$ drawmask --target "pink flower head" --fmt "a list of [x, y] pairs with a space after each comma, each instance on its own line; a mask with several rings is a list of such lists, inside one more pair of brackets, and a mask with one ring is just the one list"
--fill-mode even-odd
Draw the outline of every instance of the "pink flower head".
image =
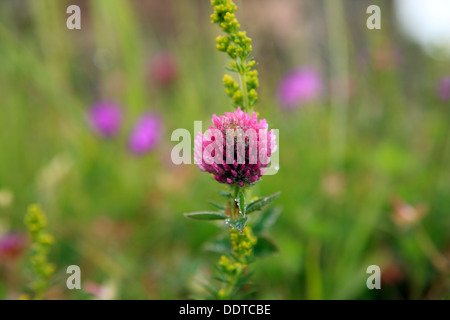
[[159, 53], [152, 58], [150, 62], [149, 69], [150, 76], [153, 82], [162, 87], [166, 87], [171, 85], [176, 79], [178, 71], [177, 66], [175, 59], [171, 53], [163, 51]]
[[440, 99], [443, 101], [449, 101], [450, 99], [450, 76], [447, 76], [442, 79], [439, 84], [438, 94]]
[[142, 155], [155, 148], [159, 142], [161, 137], [162, 124], [159, 116], [149, 113], [147, 113], [140, 118], [136, 124], [131, 134], [129, 141], [129, 147], [132, 152], [138, 155]]
[[7, 259], [13, 260], [19, 256], [24, 251], [25, 247], [26, 239], [24, 235], [17, 233], [9, 233], [0, 237], [0, 260]]
[[89, 119], [92, 126], [95, 131], [105, 138], [110, 138], [116, 135], [120, 129], [122, 121], [122, 115], [120, 107], [114, 103], [110, 102], [100, 102], [95, 104], [90, 108], [89, 115]]
[[194, 159], [200, 170], [206, 172], [213, 174], [216, 180], [221, 183], [234, 184], [241, 186], [252, 184], [260, 179], [265, 172], [265, 168], [270, 164], [270, 156], [277, 150], [276, 139], [273, 130], [268, 131], [268, 125], [266, 119], [258, 120], [255, 112], [251, 115], [243, 112], [239, 107], [234, 113], [227, 113], [219, 117], [214, 114], [211, 119], [214, 125], [210, 127], [205, 135], [199, 132], [195, 140], [194, 153]]
[[302, 68], [304, 69], [299, 69], [284, 76], [278, 88], [278, 96], [282, 107], [286, 109], [292, 109], [299, 106], [304, 103], [314, 100], [320, 95], [323, 89], [323, 84], [322, 79], [318, 72], [310, 68]]

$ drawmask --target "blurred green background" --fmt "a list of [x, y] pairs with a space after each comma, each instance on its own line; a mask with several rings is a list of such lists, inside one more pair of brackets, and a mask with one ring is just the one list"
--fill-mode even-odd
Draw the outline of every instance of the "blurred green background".
[[[170, 159], [172, 130], [186, 128], [194, 135], [193, 120], [210, 121], [211, 115], [233, 110], [221, 83], [229, 59], [214, 47], [220, 29], [210, 23], [210, 1], [106, 0], [77, 1], [47, 0], [0, 0], [0, 234], [26, 231], [23, 221], [28, 205], [39, 202], [48, 215], [49, 228], [55, 239], [49, 259], [57, 266], [46, 297], [53, 299], [92, 299], [92, 292], [102, 292], [101, 298], [130, 299], [186, 299], [202, 291], [195, 280], [200, 273], [208, 276], [220, 255], [203, 249], [225, 228], [219, 223], [200, 223], [183, 218], [183, 213], [208, 209], [208, 200], [222, 201], [217, 192], [225, 188], [193, 165], [174, 166]], [[449, 102], [437, 98], [438, 79], [450, 74], [449, 60], [432, 58], [398, 31], [391, 1], [237, 0], [239, 21], [252, 40], [261, 81], [260, 100], [255, 109], [274, 128], [280, 129], [280, 169], [277, 175], [263, 177], [252, 193], [263, 196], [282, 191], [275, 204], [284, 210], [268, 234], [278, 245], [278, 254], [259, 259], [253, 266], [256, 299], [450, 299], [449, 259], [450, 255], [450, 173]], [[313, 66], [323, 75], [325, 91], [321, 97], [294, 110], [281, 109], [276, 90], [284, 74], [300, 66]], [[159, 114], [163, 121], [163, 137], [156, 148], [139, 158], [128, 151], [127, 138], [136, 120], [146, 110]], [[124, 122], [119, 135], [113, 139], [102, 139], [90, 127], [86, 117], [90, 106], [100, 100], [114, 100], [124, 108]], [[0, 299], [17, 299], [29, 283], [26, 252], [12, 262], [0, 261]], [[175, 71], [169, 83], [159, 83], [154, 76], [155, 58], [163, 53], [172, 55]], [[79, 265], [82, 272], [82, 290], [68, 290], [65, 285], [68, 265]], [[382, 290], [369, 290], [366, 286], [368, 265], [379, 265], [382, 272]], [[377, 3], [382, 11], [382, 30], [367, 30], [368, 5]], [[66, 29], [67, 7], [72, 4], [81, 6], [81, 30]], [[403, 221], [404, 215], [412, 212], [413, 221]]]

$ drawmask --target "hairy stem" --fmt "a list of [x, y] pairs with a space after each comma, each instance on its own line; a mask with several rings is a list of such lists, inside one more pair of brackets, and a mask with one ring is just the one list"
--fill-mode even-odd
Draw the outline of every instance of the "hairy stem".
[[[247, 86], [246, 81], [246, 75], [245, 71], [240, 71], [239, 76], [240, 84], [243, 96], [243, 111], [247, 113], [251, 111], [250, 108], [249, 103]], [[244, 65], [241, 65], [242, 69], [244, 69], [245, 70]]]

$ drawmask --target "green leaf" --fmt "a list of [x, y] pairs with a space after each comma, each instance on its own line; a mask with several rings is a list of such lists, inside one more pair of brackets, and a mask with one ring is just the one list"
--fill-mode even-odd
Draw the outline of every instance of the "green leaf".
[[264, 211], [258, 216], [258, 220], [256, 220], [252, 226], [252, 230], [256, 233], [260, 233], [264, 231], [269, 229], [275, 223], [282, 211], [283, 210], [279, 207], [275, 207]]
[[246, 206], [246, 213], [248, 214], [252, 212], [257, 211], [262, 209], [266, 206], [273, 202], [281, 193], [282, 192], [278, 192], [270, 196], [264, 197], [266, 198], [261, 198], [252, 202]]
[[232, 72], [239, 72], [237, 70], [229, 67], [225, 67], [225, 70]]
[[234, 220], [228, 219], [224, 222], [226, 222], [226, 224], [242, 233], [247, 223], [248, 217], [244, 217], [239, 219]]
[[258, 237], [257, 243], [254, 248], [254, 256], [257, 257], [263, 257], [274, 254], [278, 252], [278, 249], [276, 245], [270, 240], [264, 237]]
[[222, 220], [228, 218], [228, 217], [221, 212], [196, 212], [194, 213], [188, 213], [184, 214], [185, 217], [196, 220]]
[[210, 294], [213, 296], [216, 296], [218, 291], [218, 288], [212, 282], [207, 279], [206, 279], [203, 277], [199, 278], [195, 280], [198, 284]]
[[247, 274], [242, 276], [238, 279], [237, 284], [241, 286], [245, 285], [249, 283], [254, 274], [254, 272], [250, 272]]
[[231, 194], [228, 192], [223, 191], [219, 191], [219, 195], [224, 197], [229, 198], [231, 197]]
[[224, 210], [225, 210], [225, 207], [224, 206], [213, 201], [208, 201], [209, 203], [219, 209]]
[[229, 283], [228, 279], [223, 278], [223, 277], [222, 277], [217, 276], [213, 277], [213, 279], [218, 281], [221, 282], [225, 283]]
[[230, 252], [231, 248], [231, 243], [229, 237], [230, 236], [223, 236], [211, 242], [207, 242], [204, 246], [205, 250], [221, 254], [226, 254]]
[[257, 293], [257, 291], [252, 289], [244, 293], [237, 296], [237, 299], [241, 300], [245, 300], [248, 299], [248, 298], [256, 293]]
[[239, 191], [237, 201], [239, 209], [240, 214], [244, 217], [245, 217], [246, 211], [246, 202], [244, 193], [241, 191]]

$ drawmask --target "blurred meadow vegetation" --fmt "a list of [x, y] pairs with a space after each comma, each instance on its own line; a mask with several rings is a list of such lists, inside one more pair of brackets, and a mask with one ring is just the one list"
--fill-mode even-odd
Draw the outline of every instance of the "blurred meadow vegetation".
[[[195, 278], [200, 274], [208, 276], [219, 255], [204, 248], [225, 229], [221, 223], [199, 223], [183, 218], [183, 213], [205, 209], [208, 200], [222, 201], [217, 192], [226, 188], [192, 164], [176, 166], [171, 163], [172, 131], [184, 127], [193, 134], [193, 120], [202, 120], [204, 130], [209, 126], [211, 115], [233, 110], [220, 82], [229, 60], [215, 48], [215, 38], [221, 33], [210, 21], [211, 8], [208, 1], [71, 0], [5, 0], [0, 3], [0, 234], [26, 231], [23, 220], [29, 205], [38, 202], [47, 214], [48, 230], [55, 239], [49, 258], [56, 268], [45, 296], [50, 299], [93, 299], [93, 292], [103, 292], [102, 298], [127, 299], [187, 299], [202, 291]], [[280, 130], [280, 171], [274, 176], [265, 176], [252, 193], [263, 196], [282, 191], [274, 206], [283, 211], [267, 235], [278, 244], [278, 254], [259, 259], [254, 265], [255, 299], [450, 299], [449, 259], [450, 253], [450, 162], [449, 101], [441, 101], [436, 94], [439, 79], [450, 74], [449, 62], [430, 58], [416, 45], [403, 38], [396, 28], [390, 1], [237, 0], [239, 21], [252, 39], [261, 82], [260, 100], [255, 109], [274, 128]], [[284, 74], [300, 66], [312, 66], [322, 73], [325, 90], [321, 97], [292, 110], [281, 109], [276, 90]], [[137, 118], [148, 110], [159, 114], [163, 121], [163, 136], [158, 146], [143, 156], [132, 155], [127, 146], [127, 138]], [[87, 121], [88, 107], [101, 100], [113, 100], [123, 107], [123, 124], [117, 137], [105, 140], [94, 132]], [[0, 299], [17, 299], [31, 281], [27, 251], [10, 263], [0, 260]], [[153, 58], [163, 53], [173, 56], [176, 71], [169, 83], [159, 83], [152, 72]], [[366, 29], [366, 8], [374, 3], [382, 7], [382, 30]], [[68, 265], [79, 265], [82, 273], [82, 290], [68, 290], [65, 285]], [[379, 265], [382, 272], [381, 290], [369, 290], [366, 285], [368, 265]], [[81, 30], [66, 29], [67, 7], [72, 4], [81, 6]], [[411, 223], [401, 223], [404, 208], [419, 216]]]

